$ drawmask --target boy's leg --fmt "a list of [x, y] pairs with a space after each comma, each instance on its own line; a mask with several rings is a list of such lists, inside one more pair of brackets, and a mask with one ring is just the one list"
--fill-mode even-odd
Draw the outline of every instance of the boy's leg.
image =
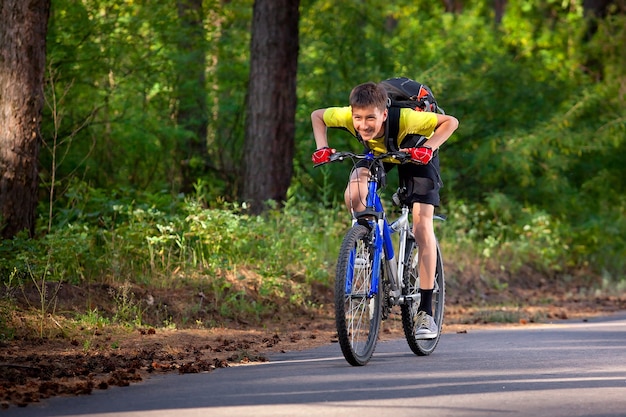
[[399, 166], [401, 184], [406, 190], [407, 201], [412, 202], [413, 228], [416, 242], [419, 246], [418, 258], [420, 282], [420, 303], [416, 320], [416, 339], [432, 339], [437, 337], [439, 330], [433, 318], [432, 303], [437, 258], [435, 233], [433, 224], [434, 212], [440, 201], [439, 190], [442, 185], [439, 173], [439, 159], [436, 155], [428, 165], [403, 164]]
[[[434, 209], [433, 205], [421, 203], [414, 203], [412, 211], [413, 215], [413, 231], [417, 243], [419, 247], [418, 259], [420, 282], [420, 290], [432, 290], [434, 285], [436, 265], [436, 240], [433, 223]], [[428, 315], [432, 315], [432, 311], [427, 311]]]
[[413, 213], [413, 232], [415, 236], [416, 242], [419, 246], [418, 259], [420, 282], [420, 304], [418, 308], [416, 338], [431, 339], [437, 337], [438, 331], [438, 327], [433, 318], [432, 301], [436, 267], [436, 239], [433, 226], [434, 206], [429, 204], [419, 203], [414, 203], [412, 211]]
[[368, 168], [360, 167], [352, 172], [349, 182], [344, 194], [344, 198], [347, 209], [352, 214], [355, 212], [363, 211], [365, 208], [368, 190], [368, 182], [369, 172]]
[[419, 246], [418, 259], [420, 282], [420, 294], [421, 292], [419, 311], [425, 311], [429, 316], [433, 316], [432, 309], [432, 296], [435, 285], [435, 270], [437, 266], [437, 244], [435, 236], [435, 231], [433, 227], [433, 216], [436, 208], [430, 204], [416, 203], [413, 206], [413, 233], [415, 236], [415, 240]]

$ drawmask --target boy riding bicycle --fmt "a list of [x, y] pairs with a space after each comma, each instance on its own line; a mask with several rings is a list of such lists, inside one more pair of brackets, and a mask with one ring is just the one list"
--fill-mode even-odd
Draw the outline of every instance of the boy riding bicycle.
[[[436, 264], [436, 241], [433, 223], [434, 210], [439, 204], [439, 190], [442, 185], [439, 173], [439, 159], [437, 150], [452, 134], [458, 128], [458, 120], [451, 116], [428, 112], [422, 112], [403, 107], [400, 112], [397, 146], [400, 150], [409, 153], [414, 163], [398, 165], [400, 183], [407, 189], [403, 198], [412, 208], [413, 232], [419, 248], [420, 303], [418, 313], [416, 339], [433, 339], [437, 337], [439, 329], [432, 316], [432, 301]], [[370, 82], [355, 87], [350, 94], [348, 107], [331, 107], [313, 111], [311, 115], [313, 131], [317, 147], [312, 157], [313, 163], [318, 164], [328, 162], [331, 154], [336, 151], [328, 147], [327, 127], [346, 129], [377, 155], [387, 152], [386, 140], [388, 116], [388, 93], [381, 84]], [[344, 195], [347, 208], [352, 213], [364, 211], [369, 171], [366, 166], [366, 161], [362, 161], [353, 172]], [[389, 171], [395, 164], [385, 164], [385, 169]]]

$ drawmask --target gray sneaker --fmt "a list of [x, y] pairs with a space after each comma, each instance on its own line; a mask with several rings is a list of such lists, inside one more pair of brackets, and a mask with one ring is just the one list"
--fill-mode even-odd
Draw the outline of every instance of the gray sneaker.
[[422, 311], [417, 314], [415, 321], [416, 329], [415, 334], [415, 338], [419, 340], [428, 339], [435, 339], [438, 335], [439, 329], [432, 316], [429, 315]]

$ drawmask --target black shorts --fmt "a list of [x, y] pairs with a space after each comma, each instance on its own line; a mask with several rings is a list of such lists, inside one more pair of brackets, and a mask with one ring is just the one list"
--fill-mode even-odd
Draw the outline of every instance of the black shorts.
[[410, 206], [415, 202], [429, 204], [438, 207], [440, 203], [439, 189], [443, 186], [439, 171], [439, 158], [437, 153], [427, 165], [420, 165], [412, 163], [396, 164], [384, 164], [387, 171], [394, 167], [386, 167], [390, 165], [397, 165], [398, 169], [400, 188], [399, 196], [402, 202]]

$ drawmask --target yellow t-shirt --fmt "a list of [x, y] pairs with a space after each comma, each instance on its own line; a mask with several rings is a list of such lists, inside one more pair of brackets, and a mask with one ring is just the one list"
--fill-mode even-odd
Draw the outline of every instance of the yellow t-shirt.
[[[432, 135], [437, 125], [437, 117], [435, 113], [429, 112], [421, 112], [406, 108], [400, 108], [399, 130], [397, 140], [398, 147], [407, 135], [420, 135], [428, 137]], [[352, 135], [356, 137], [356, 132], [353, 124], [351, 107], [331, 107], [326, 109], [323, 115], [323, 120], [327, 127], [343, 129], [349, 131]], [[375, 138], [367, 142], [367, 146], [376, 154], [387, 152], [386, 143], [384, 136], [379, 138]]]

